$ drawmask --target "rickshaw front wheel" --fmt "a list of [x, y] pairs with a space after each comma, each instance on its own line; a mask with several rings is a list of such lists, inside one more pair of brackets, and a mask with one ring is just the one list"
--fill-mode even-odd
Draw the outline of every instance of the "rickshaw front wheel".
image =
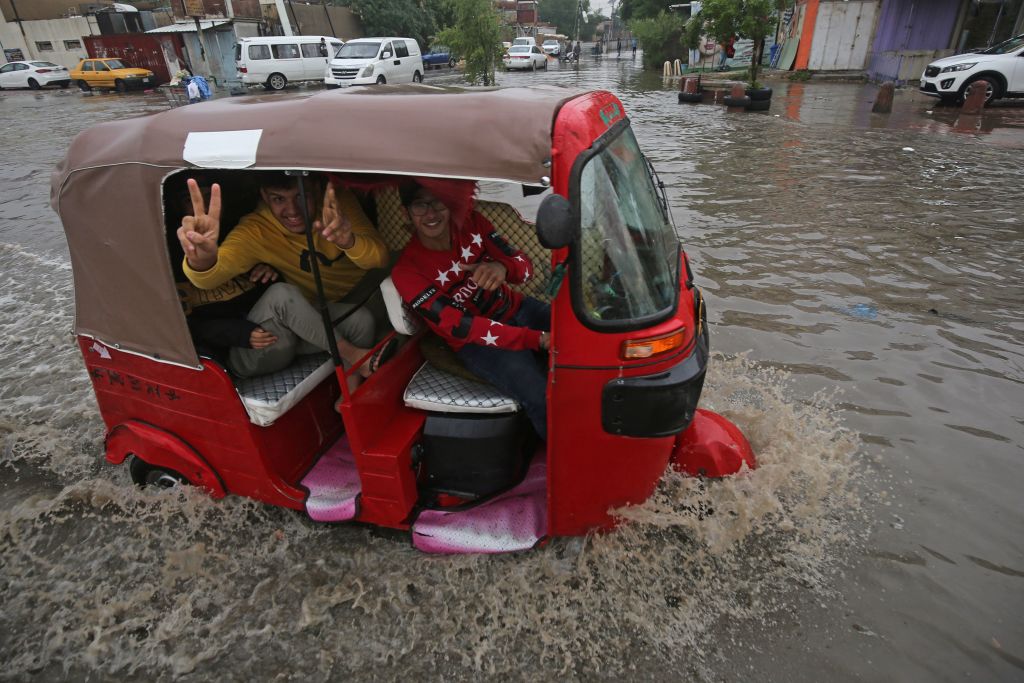
[[151, 465], [133, 454], [129, 469], [132, 482], [141, 487], [153, 486], [159, 488], [171, 488], [189, 483], [185, 477], [176, 471], [166, 468]]

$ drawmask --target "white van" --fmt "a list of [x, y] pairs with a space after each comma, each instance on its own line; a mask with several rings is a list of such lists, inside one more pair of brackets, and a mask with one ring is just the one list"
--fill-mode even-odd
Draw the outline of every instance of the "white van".
[[322, 81], [329, 61], [345, 43], [341, 39], [328, 36], [275, 36], [242, 38], [235, 46], [235, 57], [238, 79], [244, 84], [263, 84], [267, 89], [282, 90], [289, 82]]
[[416, 82], [421, 82], [424, 70], [419, 45], [414, 39], [394, 37], [353, 38], [332, 59], [323, 81], [328, 88], [346, 87], [352, 85]]

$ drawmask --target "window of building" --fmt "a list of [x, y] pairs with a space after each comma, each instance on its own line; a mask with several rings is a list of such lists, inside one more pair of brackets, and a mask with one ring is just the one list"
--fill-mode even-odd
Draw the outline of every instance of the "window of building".
[[248, 50], [249, 54], [249, 59], [256, 60], [261, 60], [270, 59], [270, 50], [268, 45], [250, 45]]
[[64, 40], [64, 46], [66, 50], [72, 50], [81, 49], [82, 45], [80, 40]]
[[53, 51], [53, 46], [51, 41], [36, 41], [36, 47], [38, 51]]

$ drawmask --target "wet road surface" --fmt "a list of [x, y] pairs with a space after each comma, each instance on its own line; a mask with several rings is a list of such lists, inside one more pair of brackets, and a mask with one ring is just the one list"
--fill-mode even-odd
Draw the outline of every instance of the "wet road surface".
[[[728, 114], [720, 106], [676, 104], [677, 81], [640, 72], [633, 60], [608, 58], [539, 73], [501, 74], [501, 84], [553, 83], [612, 90], [622, 99], [642, 145], [666, 184], [680, 234], [707, 298], [716, 356], [703, 401], [735, 418], [762, 456], [762, 468], [747, 478], [699, 489], [693, 481], [668, 480], [652, 503], [627, 514], [633, 523], [609, 537], [559, 540], [528, 556], [430, 559], [409, 549], [403, 539], [357, 527], [320, 527], [291, 513], [233, 498], [215, 503], [190, 490], [159, 494], [133, 490], [124, 471], [102, 464], [103, 427], [74, 342], [71, 272], [59, 222], [48, 206], [49, 175], [75, 133], [93, 123], [164, 109], [161, 95], [83, 95], [73, 91], [0, 93], [4, 156], [0, 162], [0, 427], [0, 596], [0, 677], [41, 679], [221, 677], [229, 679], [468, 677], [491, 674], [514, 678], [776, 680], [1015, 680], [1024, 677], [1022, 455], [1024, 439], [1024, 191], [1024, 109], [1012, 103], [963, 118], [910, 91], [898, 91], [893, 115], [872, 115], [873, 85], [779, 82], [769, 113]], [[701, 521], [688, 512], [697, 500], [709, 501], [719, 514]]]

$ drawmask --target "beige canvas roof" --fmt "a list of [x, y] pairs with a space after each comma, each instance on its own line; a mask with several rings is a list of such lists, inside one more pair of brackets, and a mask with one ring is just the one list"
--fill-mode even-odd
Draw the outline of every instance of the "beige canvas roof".
[[409, 86], [326, 91], [287, 98], [278, 94], [216, 100], [143, 117], [99, 124], [78, 135], [51, 178], [51, 204], [62, 220], [70, 248], [76, 291], [76, 331], [125, 350], [192, 366], [199, 364], [176, 293], [167, 251], [161, 188], [162, 180], [178, 169], [203, 168], [297, 169], [392, 173], [496, 180], [537, 185], [549, 174], [553, 120], [563, 103], [583, 93], [561, 88], [462, 89]]

